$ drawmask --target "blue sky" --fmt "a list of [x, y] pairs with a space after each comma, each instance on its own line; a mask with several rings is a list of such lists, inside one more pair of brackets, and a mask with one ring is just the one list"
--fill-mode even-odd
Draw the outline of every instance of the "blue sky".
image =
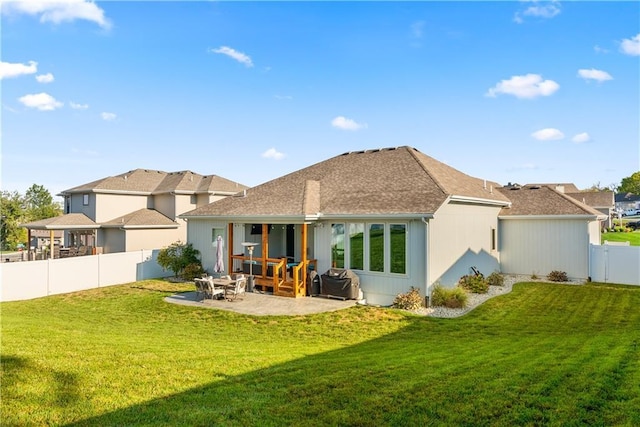
[[634, 2], [88, 2], [78, 0], [67, 2], [3, 2], [1, 14], [2, 142], [2, 190], [23, 192], [33, 184], [43, 185], [54, 194], [71, 187], [138, 168], [215, 174], [252, 186], [348, 151], [409, 145], [472, 176], [502, 183], [574, 182], [579, 188], [617, 183], [640, 169], [640, 4]]

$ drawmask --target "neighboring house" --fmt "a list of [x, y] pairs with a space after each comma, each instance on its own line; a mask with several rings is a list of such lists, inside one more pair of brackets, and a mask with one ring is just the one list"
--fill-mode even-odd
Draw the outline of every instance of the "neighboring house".
[[[46, 230], [31, 230], [31, 237], [29, 240], [29, 248], [39, 249], [43, 247], [49, 247], [51, 244], [51, 233]], [[64, 244], [64, 235], [62, 230], [57, 230], [53, 232], [54, 245], [63, 246]]]
[[64, 230], [66, 244], [73, 247], [84, 246], [92, 248], [91, 252], [109, 253], [161, 248], [179, 240], [186, 241], [186, 230], [185, 221], [178, 218], [179, 214], [210, 203], [245, 190], [246, 186], [215, 175], [203, 176], [190, 171], [170, 172], [142, 169], [137, 169], [116, 176], [108, 177], [63, 191], [65, 215], [23, 225], [31, 232], [37, 230]]
[[[190, 211], [179, 216], [188, 220], [188, 241], [202, 253], [204, 267], [212, 272], [216, 260], [215, 239], [219, 234], [225, 239], [224, 254], [227, 272], [245, 271], [248, 258], [246, 243], [256, 244], [252, 258], [258, 267], [257, 282], [279, 294], [305, 295], [304, 265], [314, 266], [321, 274], [331, 267], [344, 267], [352, 270], [359, 276], [365, 299], [371, 304], [390, 304], [397, 295], [416, 287], [426, 296], [434, 285], [452, 286], [474, 266], [485, 274], [501, 270], [501, 259], [506, 256], [508, 273], [530, 274], [539, 268], [538, 274], [546, 274], [553, 269], [565, 270], [571, 277], [587, 278], [589, 268], [582, 263], [583, 255], [588, 253], [588, 242], [599, 243], [598, 212], [580, 202], [549, 188], [529, 192], [531, 199], [525, 201], [515, 195], [516, 208], [512, 207], [512, 191], [500, 189], [498, 184], [469, 176], [410, 147], [400, 147], [345, 153], [247, 190], [243, 197], [231, 197]], [[566, 266], [541, 260], [522, 264], [516, 263], [531, 249], [555, 253], [558, 243], [570, 255], [557, 259], [571, 261]], [[285, 263], [300, 269], [300, 276], [280, 275]], [[543, 207], [549, 194], [561, 199], [548, 213]], [[555, 232], [534, 238], [527, 236], [527, 230], [540, 234], [547, 223]], [[571, 256], [578, 253], [581, 263], [572, 263]], [[519, 211], [522, 202], [530, 206]], [[557, 241], [563, 235], [568, 241]]]
[[566, 272], [569, 278], [587, 279], [589, 274], [589, 244], [600, 245], [600, 220], [605, 220], [605, 215], [591, 207], [557, 190], [551, 185], [512, 185], [497, 189], [511, 201], [511, 207], [502, 209], [499, 214], [500, 226], [500, 241], [499, 245], [501, 273], [537, 275], [543, 277], [553, 270]]
[[607, 218], [601, 221], [601, 229], [606, 228], [610, 228], [612, 225], [612, 215], [615, 210], [615, 204], [614, 193], [611, 191], [583, 191], [579, 192], [564, 193], [569, 196], [597, 210]]
[[615, 208], [618, 213], [621, 213], [627, 210], [635, 209], [636, 210], [640, 209], [640, 196], [632, 193], [615, 193]]

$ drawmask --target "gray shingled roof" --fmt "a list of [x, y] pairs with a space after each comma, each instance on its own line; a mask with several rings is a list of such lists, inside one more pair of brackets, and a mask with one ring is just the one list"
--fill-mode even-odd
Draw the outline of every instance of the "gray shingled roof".
[[544, 216], [567, 215], [602, 216], [602, 213], [587, 205], [573, 198], [554, 189], [548, 185], [524, 185], [526, 186], [506, 187], [497, 188], [499, 191], [511, 200], [512, 204], [510, 208], [503, 208], [499, 215], [503, 217], [510, 216]]
[[217, 216], [295, 216], [323, 215], [432, 214], [452, 195], [504, 204], [510, 202], [503, 194], [492, 190], [500, 185], [469, 176], [426, 155], [411, 147], [392, 148], [345, 153], [265, 183], [247, 190], [245, 197], [229, 197], [186, 213], [180, 217]]
[[156, 210], [152, 209], [142, 209], [135, 211], [101, 224], [102, 227], [110, 228], [114, 227], [129, 228], [138, 228], [142, 227], [147, 228], [177, 228], [178, 224]]
[[597, 208], [614, 208], [615, 204], [614, 197], [614, 193], [611, 191], [583, 191], [585, 192], [569, 193], [565, 193], [575, 199], [592, 207]]
[[50, 218], [19, 225], [22, 227], [33, 229], [49, 230], [54, 229], [96, 229], [100, 226], [97, 224], [83, 213], [73, 213]]
[[174, 191], [188, 194], [221, 192], [226, 193], [236, 193], [248, 188], [242, 184], [214, 175], [205, 176], [188, 171], [171, 172], [143, 169], [136, 169], [116, 176], [108, 177], [72, 188], [62, 192], [63, 195], [75, 193], [100, 192], [113, 192], [147, 194], [160, 194]]

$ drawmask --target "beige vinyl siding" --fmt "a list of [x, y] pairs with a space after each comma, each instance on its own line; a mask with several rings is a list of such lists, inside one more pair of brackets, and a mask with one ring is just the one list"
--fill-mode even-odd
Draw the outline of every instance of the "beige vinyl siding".
[[[498, 228], [497, 216], [501, 207], [484, 206], [456, 203], [450, 203], [442, 206], [435, 214], [433, 219], [429, 220], [429, 279], [430, 286], [437, 283], [446, 287], [454, 286], [461, 277], [470, 273], [472, 266], [477, 267], [485, 276], [500, 269], [500, 245], [496, 250], [492, 250], [492, 230]], [[498, 240], [500, 233], [498, 229]]]
[[175, 219], [176, 213], [176, 207], [177, 203], [175, 199], [180, 196], [175, 196], [167, 193], [165, 194], [158, 194], [153, 197], [153, 208], [164, 215], [172, 219]]
[[99, 206], [94, 218], [90, 216], [96, 223], [106, 222], [135, 211], [142, 209], [148, 208], [148, 197], [143, 195], [138, 196], [134, 195], [102, 194], [95, 194], [95, 206]]
[[589, 231], [590, 225], [586, 219], [514, 219], [500, 219], [500, 240], [502, 269], [503, 273], [514, 274], [536, 275], [543, 277], [555, 270], [566, 272], [570, 278], [581, 279], [588, 277], [588, 255], [590, 238]]
[[184, 237], [180, 229], [128, 229], [126, 232], [126, 251], [131, 251], [153, 249], [160, 249], [167, 246], [176, 241], [180, 240], [184, 243]]
[[[213, 243], [212, 229], [216, 229], [221, 231], [224, 242], [224, 265], [226, 273], [231, 271], [228, 265], [228, 227], [227, 223], [208, 220], [200, 220], [192, 219], [188, 221], [187, 234], [187, 241], [196, 249], [200, 251], [202, 264], [204, 269], [209, 272], [213, 272], [216, 260], [216, 247]], [[234, 243], [233, 253], [242, 253], [242, 246], [238, 243], [242, 242], [241, 227], [234, 227]]]
[[101, 229], [99, 233], [102, 237], [101, 242], [99, 242], [103, 248], [103, 253], [107, 253], [126, 252], [126, 239], [125, 232], [122, 230], [117, 228]]

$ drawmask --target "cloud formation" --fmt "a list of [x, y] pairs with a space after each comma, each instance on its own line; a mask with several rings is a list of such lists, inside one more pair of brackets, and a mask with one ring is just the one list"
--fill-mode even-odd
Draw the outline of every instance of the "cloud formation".
[[54, 77], [53, 74], [50, 73], [38, 75], [35, 77], [37, 81], [37, 82], [47, 84], [45, 83], [50, 83], [54, 81]]
[[520, 24], [524, 22], [524, 17], [534, 17], [538, 18], [549, 19], [554, 17], [561, 13], [560, 3], [556, 1], [546, 2], [543, 5], [534, 0], [531, 6], [529, 6], [522, 11], [516, 12], [514, 18], [514, 22]]
[[271, 148], [261, 154], [263, 158], [266, 158], [276, 160], [280, 160], [284, 158], [285, 157], [284, 153], [278, 152], [275, 148]]
[[573, 142], [578, 143], [578, 144], [587, 142], [591, 140], [590, 136], [587, 132], [583, 132], [574, 136], [572, 139]]
[[610, 74], [605, 71], [595, 69], [582, 69], [578, 70], [578, 76], [586, 80], [595, 80], [599, 82], [608, 81], [606, 80], [611, 80], [614, 78]]
[[559, 130], [554, 128], [545, 128], [532, 133], [531, 136], [536, 139], [542, 141], [560, 140], [563, 139], [565, 135]]
[[366, 123], [358, 123], [351, 119], [347, 118], [343, 116], [339, 116], [334, 118], [331, 122], [332, 126], [338, 129], [344, 130], [355, 131], [369, 127]]
[[485, 96], [491, 97], [495, 97], [500, 94], [506, 94], [515, 96], [518, 98], [535, 98], [539, 96], [549, 96], [556, 92], [559, 88], [559, 84], [552, 80], [543, 80], [542, 76], [537, 74], [527, 74], [519, 76], [513, 76], [509, 79], [500, 81], [494, 87], [489, 89]]
[[72, 101], [71, 100], [69, 104], [72, 109], [81, 110], [85, 110], [89, 108], [89, 105], [87, 104], [79, 104]]
[[2, 3], [2, 12], [8, 14], [25, 14], [33, 16], [39, 16], [40, 23], [50, 22], [56, 24], [78, 20], [85, 20], [96, 23], [102, 28], [107, 29], [111, 28], [111, 22], [105, 17], [104, 10], [97, 6], [93, 1], [77, 0], [65, 0], [63, 1], [11, 1]]
[[101, 118], [106, 121], [112, 121], [116, 119], [117, 117], [115, 113], [106, 112], [102, 112], [101, 114]]
[[38, 94], [30, 94], [23, 96], [18, 99], [22, 104], [29, 108], [33, 108], [37, 109], [41, 111], [51, 111], [61, 107], [65, 104], [56, 100], [52, 96], [48, 94], [43, 92]]
[[640, 56], [640, 33], [635, 36], [629, 39], [624, 39], [621, 43], [620, 50], [624, 53], [628, 55], [635, 56]]
[[254, 67], [253, 62], [249, 56], [232, 48], [226, 46], [222, 46], [216, 49], [209, 49], [209, 52], [225, 55], [243, 64], [247, 67]]
[[37, 62], [33, 61], [29, 61], [28, 64], [14, 63], [4, 62], [0, 62], [0, 79], [17, 77], [22, 75], [33, 74], [37, 72]]

